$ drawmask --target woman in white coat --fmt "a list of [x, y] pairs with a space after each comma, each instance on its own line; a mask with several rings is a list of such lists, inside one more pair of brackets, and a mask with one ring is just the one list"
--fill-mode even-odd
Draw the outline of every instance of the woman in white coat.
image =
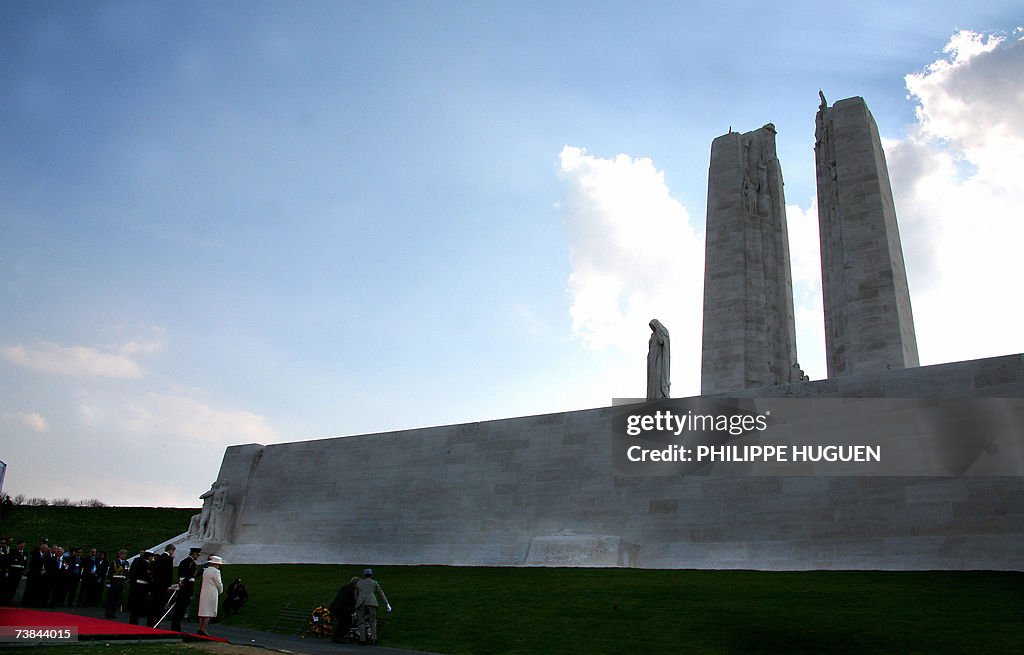
[[218, 556], [210, 556], [207, 563], [208, 565], [202, 576], [202, 582], [200, 591], [198, 612], [199, 622], [199, 629], [198, 634], [206, 636], [210, 619], [217, 616], [219, 595], [224, 590], [222, 581], [220, 568], [224, 561]]

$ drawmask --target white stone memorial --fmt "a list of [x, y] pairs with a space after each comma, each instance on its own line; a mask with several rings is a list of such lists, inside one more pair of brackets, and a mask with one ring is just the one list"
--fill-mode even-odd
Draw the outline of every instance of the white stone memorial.
[[[809, 382], [797, 365], [783, 185], [772, 124], [745, 134], [730, 132], [711, 144], [701, 397], [670, 400], [668, 333], [657, 320], [650, 323], [647, 399], [659, 402], [273, 445], [247, 444], [227, 448], [219, 474], [186, 532], [168, 542], [202, 546], [235, 563], [293, 562], [537, 566], [634, 566], [654, 568], [1024, 570], [1024, 355], [919, 367], [906, 279], [889, 183], [876, 126], [861, 98], [842, 100], [829, 109], [822, 96], [816, 134], [829, 379]], [[623, 448], [634, 413], [672, 403], [748, 407], [772, 427], [765, 432], [710, 433], [723, 454], [768, 446], [788, 452], [841, 443], [879, 448], [876, 462], [770, 461], [742, 460], [713, 465], [667, 460], [636, 467]], [[672, 453], [671, 442], [654, 440], [649, 452]]]

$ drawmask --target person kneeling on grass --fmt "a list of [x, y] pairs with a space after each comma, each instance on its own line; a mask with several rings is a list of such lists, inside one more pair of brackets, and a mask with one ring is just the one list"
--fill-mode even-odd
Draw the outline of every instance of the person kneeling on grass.
[[373, 570], [368, 568], [363, 571], [363, 577], [356, 585], [356, 608], [359, 618], [359, 642], [364, 645], [367, 641], [367, 633], [369, 629], [369, 638], [371, 643], [376, 643], [378, 639], [377, 625], [378, 593], [386, 608], [389, 613], [392, 608], [379, 584], [373, 578]]
[[230, 616], [233, 613], [237, 613], [246, 603], [249, 596], [241, 578], [236, 578], [228, 588], [226, 594], [226, 598], [224, 606], [226, 616]]

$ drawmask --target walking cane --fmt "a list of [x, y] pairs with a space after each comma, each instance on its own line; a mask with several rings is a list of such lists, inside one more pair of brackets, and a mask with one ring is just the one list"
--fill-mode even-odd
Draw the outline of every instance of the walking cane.
[[168, 609], [154, 625], [153, 628], [158, 628], [161, 622], [163, 622], [171, 613], [174, 609], [174, 601], [176, 596], [178, 592], [178, 587], [174, 587], [172, 592], [165, 606]]

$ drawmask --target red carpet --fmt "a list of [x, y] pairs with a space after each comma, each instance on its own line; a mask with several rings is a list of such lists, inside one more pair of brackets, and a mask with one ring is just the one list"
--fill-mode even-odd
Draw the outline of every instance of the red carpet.
[[219, 638], [204, 637], [110, 620], [92, 618], [68, 613], [4, 607], [0, 611], [0, 626], [10, 627], [57, 628], [77, 627], [79, 640], [95, 640], [108, 639], [112, 640], [173, 639], [227, 641]]

